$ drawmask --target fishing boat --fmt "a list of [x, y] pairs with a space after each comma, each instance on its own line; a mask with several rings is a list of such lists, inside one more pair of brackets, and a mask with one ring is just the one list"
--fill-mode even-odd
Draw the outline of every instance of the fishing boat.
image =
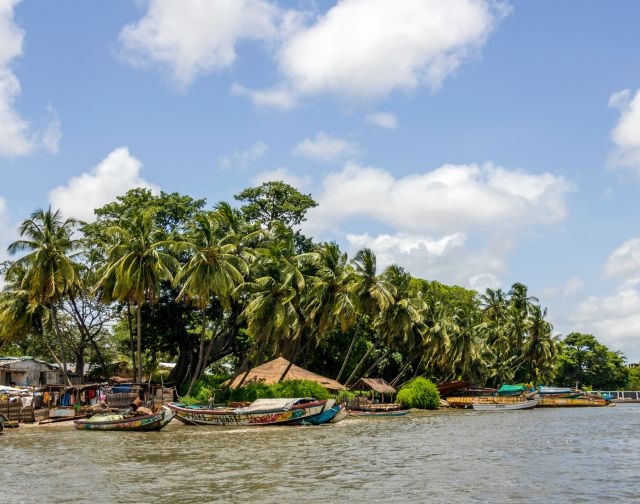
[[346, 418], [351, 414], [350, 410], [343, 406], [329, 422], [330, 423], [337, 423], [345, 419]]
[[391, 410], [383, 411], [385, 410], [375, 411], [357, 411], [353, 410], [350, 414], [356, 417], [397, 417], [404, 416], [410, 413], [410, 410]]
[[330, 422], [337, 414], [344, 407], [335, 404], [335, 400], [331, 399], [326, 402], [324, 409], [318, 414], [301, 420], [297, 420], [292, 423], [302, 424], [321, 425]]
[[0, 434], [4, 429], [4, 424], [6, 419], [4, 415], [1, 412], [0, 415]]
[[473, 409], [477, 411], [485, 411], [485, 412], [517, 410], [522, 410], [535, 408], [538, 404], [540, 400], [538, 399], [533, 399], [516, 402], [491, 402], [485, 401], [472, 403]]
[[159, 431], [171, 421], [176, 414], [168, 408], [164, 407], [158, 412], [150, 415], [134, 416], [119, 414], [96, 415], [86, 420], [78, 420], [74, 421], [74, 428], [81, 430], [118, 431]]
[[318, 401], [311, 398], [287, 398], [285, 399], [258, 399], [246, 407], [234, 408], [217, 408], [211, 409], [205, 406], [179, 404], [181, 403], [168, 403], [167, 406], [175, 413], [178, 420], [187, 425], [212, 425], [225, 426], [229, 425], [242, 426], [258, 426], [290, 423], [318, 415], [324, 411], [327, 400]]

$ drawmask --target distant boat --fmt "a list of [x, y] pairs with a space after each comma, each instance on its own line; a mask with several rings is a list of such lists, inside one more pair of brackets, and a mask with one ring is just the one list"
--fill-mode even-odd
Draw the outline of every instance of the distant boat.
[[541, 400], [537, 399], [506, 403], [502, 402], [476, 402], [472, 403], [473, 409], [477, 411], [499, 411], [518, 410], [531, 409], [536, 407]]
[[120, 414], [114, 415], [97, 415], [86, 420], [78, 420], [74, 421], [74, 428], [81, 430], [118, 431], [158, 431], [168, 424], [175, 415], [170, 409], [163, 407], [163, 409], [157, 413], [151, 415], [137, 416], [128, 416]]
[[318, 415], [324, 411], [327, 400], [318, 401], [311, 398], [287, 398], [285, 399], [258, 399], [248, 406], [239, 408], [228, 408], [224, 407], [211, 409], [204, 406], [173, 403], [168, 403], [167, 406], [176, 413], [176, 418], [187, 425], [250, 426], [259, 426], [289, 423]]
[[383, 411], [351, 411], [350, 414], [356, 417], [397, 417], [406, 415], [410, 413], [410, 410], [390, 410], [386, 411], [382, 410]]

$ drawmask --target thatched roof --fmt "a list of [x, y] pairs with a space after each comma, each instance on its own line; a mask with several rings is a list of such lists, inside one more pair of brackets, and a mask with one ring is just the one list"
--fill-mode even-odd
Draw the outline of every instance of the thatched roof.
[[354, 390], [372, 390], [379, 393], [386, 394], [394, 394], [398, 391], [382, 378], [360, 378], [351, 388]]
[[[242, 386], [260, 382], [269, 385], [277, 383], [285, 370], [289, 364], [289, 361], [281, 357], [277, 358], [251, 370]], [[317, 382], [330, 391], [344, 390], [345, 387], [336, 381], [311, 372], [293, 364], [286, 376], [285, 380], [309, 380]], [[242, 380], [243, 375], [239, 375], [229, 384], [230, 388], [236, 388], [237, 384]]]

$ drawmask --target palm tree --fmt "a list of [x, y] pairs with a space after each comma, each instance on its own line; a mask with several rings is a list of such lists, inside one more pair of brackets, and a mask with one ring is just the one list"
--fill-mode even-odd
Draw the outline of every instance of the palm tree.
[[46, 210], [38, 209], [32, 213], [29, 219], [23, 221], [19, 229], [21, 238], [10, 245], [8, 249], [10, 254], [26, 253], [14, 262], [10, 269], [20, 269], [24, 271], [20, 285], [21, 290], [26, 291], [29, 304], [41, 304], [51, 312], [51, 317], [62, 360], [62, 369], [65, 380], [69, 383], [65, 350], [57, 313], [57, 304], [78, 285], [77, 265], [72, 258], [79, 248], [79, 241], [72, 237], [78, 223], [75, 219], [63, 219], [59, 210], [53, 211], [49, 208]]
[[[381, 277], [388, 291], [393, 293], [393, 302], [387, 305], [376, 319], [374, 325], [377, 332], [382, 335], [383, 340], [387, 349], [382, 354], [364, 374], [368, 374], [388, 356], [394, 348], [406, 345], [409, 341], [417, 324], [419, 324], [421, 318], [415, 302], [410, 295], [409, 288], [411, 277], [404, 269], [396, 265], [388, 266]], [[345, 384], [349, 385], [355, 377], [358, 370], [358, 365]], [[361, 365], [367, 358], [363, 357]]]
[[172, 281], [173, 277], [172, 269], [177, 271], [179, 264], [177, 259], [164, 250], [176, 245], [173, 241], [163, 240], [162, 232], [155, 226], [154, 219], [155, 210], [151, 210], [135, 215], [131, 221], [110, 227], [106, 232], [112, 240], [108, 247], [106, 263], [98, 270], [98, 281], [95, 290], [100, 292], [103, 299], [107, 301], [115, 300], [133, 302], [136, 306], [137, 362], [137, 376], [142, 380], [142, 306], [146, 303], [153, 304], [159, 299], [162, 280]]
[[376, 257], [371, 249], [366, 248], [357, 252], [352, 262], [355, 268], [350, 289], [353, 294], [356, 301], [357, 311], [359, 318], [355, 331], [336, 381], [339, 381], [342, 375], [345, 370], [355, 343], [359, 335], [358, 330], [363, 316], [374, 318], [389, 305], [393, 302], [393, 295], [389, 290], [382, 279], [377, 275], [377, 262]]
[[550, 365], [556, 355], [557, 347], [556, 341], [552, 337], [553, 326], [545, 319], [547, 311], [539, 306], [535, 304], [530, 311], [530, 317], [527, 337], [523, 346], [523, 359], [527, 364], [535, 383], [539, 385], [539, 379], [543, 376], [548, 373]]
[[192, 250], [193, 255], [176, 276], [175, 284], [183, 284], [176, 300], [186, 299], [191, 302], [202, 311], [201, 332], [197, 365], [186, 395], [190, 395], [203, 370], [204, 351], [207, 322], [207, 311], [213, 295], [217, 296], [223, 305], [228, 305], [228, 301], [233, 291], [243, 280], [243, 274], [249, 273], [247, 264], [241, 257], [236, 254], [237, 249], [234, 243], [229, 243], [226, 236], [220, 236], [220, 226], [217, 215], [197, 214], [194, 220], [194, 235], [191, 241], [180, 244], [180, 248]]

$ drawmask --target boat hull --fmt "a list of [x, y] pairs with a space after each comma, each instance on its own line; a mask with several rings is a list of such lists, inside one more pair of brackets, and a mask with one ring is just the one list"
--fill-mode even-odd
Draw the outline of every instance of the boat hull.
[[138, 417], [126, 418], [116, 420], [102, 421], [78, 420], [74, 421], [74, 427], [79, 430], [110, 431], [159, 431], [168, 424], [175, 415], [171, 410], [166, 408], [157, 414]]
[[410, 413], [410, 410], [394, 410], [390, 411], [351, 411], [351, 415], [355, 417], [395, 417], [404, 416]]
[[475, 411], [501, 411], [524, 410], [535, 408], [539, 403], [539, 398], [534, 400], [528, 400], [515, 403], [493, 402], [495, 403], [485, 402], [478, 402], [472, 403], [472, 406]]
[[542, 396], [539, 406], [542, 407], [601, 407], [609, 405], [610, 401], [603, 399], [595, 399], [582, 397], [576, 398], [550, 397], [546, 397]]
[[291, 423], [319, 415], [324, 409], [326, 401], [320, 401], [293, 407], [289, 410], [263, 411], [251, 413], [240, 413], [233, 409], [223, 408], [213, 410], [197, 408], [189, 408], [173, 403], [166, 404], [176, 415], [176, 419], [187, 425], [245, 426], [261, 426]]
[[337, 423], [343, 420], [349, 416], [350, 414], [350, 410], [349, 410], [344, 407], [328, 422], [331, 423]]

